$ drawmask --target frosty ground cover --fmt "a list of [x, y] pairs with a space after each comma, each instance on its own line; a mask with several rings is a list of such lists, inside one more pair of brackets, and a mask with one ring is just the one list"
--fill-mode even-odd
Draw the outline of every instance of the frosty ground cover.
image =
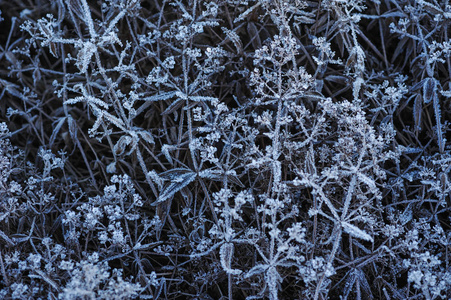
[[334, 0], [312, 1], [290, 0], [141, 0], [12, 0], [0, 2], [0, 299], [447, 299], [451, 299], [451, 221], [450, 217], [451, 119], [451, 45], [450, 37], [451, 7], [447, 1], [424, 0]]

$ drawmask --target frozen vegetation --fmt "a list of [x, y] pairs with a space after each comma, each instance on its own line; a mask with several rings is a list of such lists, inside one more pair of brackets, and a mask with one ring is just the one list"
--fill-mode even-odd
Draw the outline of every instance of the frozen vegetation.
[[451, 83], [451, 7], [447, 1], [425, 0], [209, 0], [0, 0], [0, 299], [343, 299], [451, 299], [451, 172]]

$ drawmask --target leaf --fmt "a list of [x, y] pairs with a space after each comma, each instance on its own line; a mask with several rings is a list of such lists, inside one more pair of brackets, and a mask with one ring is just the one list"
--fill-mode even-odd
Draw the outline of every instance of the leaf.
[[348, 273], [348, 274], [345, 285], [344, 284], [343, 292], [342, 296], [341, 296], [343, 300], [347, 300], [350, 293], [355, 283], [356, 279], [355, 271], [352, 271]]
[[244, 19], [257, 8], [261, 5], [261, 2], [258, 2], [258, 3], [249, 8], [235, 19], [233, 22], [233, 23], [237, 23]]
[[434, 96], [436, 96], [437, 90], [437, 80], [434, 78], [428, 78], [424, 81], [423, 90], [423, 99], [426, 104], [432, 101]]
[[123, 121], [115, 116], [107, 112], [103, 112], [103, 114], [104, 118], [119, 128], [124, 131], [126, 131], [125, 125]]
[[315, 21], [315, 22], [311, 27], [311, 32], [322, 32], [325, 28], [329, 26], [331, 22], [328, 21], [328, 16], [327, 14], [323, 14], [319, 19]]
[[210, 169], [204, 170], [200, 172], [199, 173], [199, 177], [207, 179], [216, 180], [222, 180], [223, 176], [222, 175], [223, 171], [211, 168]]
[[400, 222], [401, 220], [401, 225], [403, 226], [407, 226], [405, 225], [412, 220], [413, 214], [411, 205], [409, 204], [399, 217]]
[[364, 272], [360, 269], [356, 269], [356, 278], [358, 279], [359, 285], [359, 286], [364, 293], [364, 299], [370, 299], [368, 300], [374, 299], [374, 297], [371, 291], [371, 289], [368, 281], [366, 277]]
[[372, 193], [377, 193], [377, 188], [374, 179], [371, 178], [360, 172], [356, 175], [358, 175], [359, 180], [367, 185]]
[[379, 16], [383, 18], [400, 17], [406, 17], [406, 14], [402, 12], [394, 11], [389, 11], [384, 13], [383, 14]]
[[[294, 19], [297, 23], [304, 24], [313, 24], [317, 21], [313, 18], [311, 18], [307, 16], [295, 16]], [[311, 16], [310, 13], [309, 15]]]
[[417, 95], [415, 98], [414, 106], [414, 110], [413, 112], [414, 116], [415, 128], [416, 131], [421, 131], [421, 126], [422, 108], [422, 104], [423, 100], [421, 95]]
[[393, 53], [392, 60], [391, 58], [391, 63], [393, 64], [401, 53], [405, 51], [406, 47], [405, 48], [406, 43], [410, 40], [408, 37], [403, 37], [398, 43], [397, 47], [396, 48]]
[[6, 212], [0, 215], [0, 222], [4, 220], [10, 215], [9, 212]]
[[112, 163], [108, 164], [108, 166], [106, 168], [106, 172], [108, 173], [112, 173], [112, 174], [116, 173], [116, 163], [114, 160]]
[[77, 103], [82, 102], [84, 101], [84, 97], [80, 96], [78, 97], [72, 98], [65, 101], [64, 104], [65, 105], [72, 105]]
[[83, 10], [81, 3], [80, 4], [79, 0], [66, 0], [66, 4], [68, 5], [69, 10], [73, 12], [74, 16], [78, 17], [82, 20], [86, 22], [86, 21], [84, 18], [84, 8]]
[[262, 45], [259, 35], [258, 30], [254, 22], [248, 22], [247, 27], [247, 29], [248, 33], [252, 40], [251, 41], [254, 48], [255, 49], [259, 49], [263, 46]]
[[161, 152], [163, 153], [165, 157], [172, 166], [173, 164], [173, 162], [171, 154], [170, 155], [169, 151], [176, 149], [176, 146], [165, 144], [161, 147]]
[[221, 246], [220, 251], [220, 257], [221, 265], [228, 275], [229, 274], [234, 275], [238, 275], [242, 273], [242, 271], [237, 269], [232, 269], [231, 266], [233, 257], [234, 249], [234, 244], [232, 243], [226, 243]]
[[56, 43], [52, 42], [49, 43], [49, 48], [50, 52], [55, 58], [59, 58], [60, 54], [59, 53], [59, 48]]
[[197, 173], [191, 171], [190, 173], [186, 173], [179, 176], [173, 179], [171, 184], [162, 191], [157, 200], [153, 203], [152, 204], [153, 206], [163, 202], [173, 197], [175, 194], [195, 180], [197, 176]]
[[168, 92], [157, 94], [152, 96], [146, 97], [140, 100], [147, 101], [158, 101], [167, 100], [175, 96], [176, 94], [175, 90], [170, 92]]
[[60, 118], [56, 126], [55, 126], [53, 131], [49, 140], [49, 144], [51, 147], [54, 143], [55, 139], [61, 128], [66, 120], [66, 117], [61, 117], [63, 118]]
[[363, 245], [357, 240], [353, 240], [353, 245], [357, 246], [360, 250], [369, 255], [370, 254], [373, 252], [367, 248]]
[[418, 90], [422, 87], [424, 86], [425, 82], [426, 79], [424, 79], [420, 81], [412, 86], [410, 89], [412, 92]]
[[4, 242], [0, 244], [5, 244], [5, 243], [9, 246], [15, 246], [16, 244], [13, 240], [6, 235], [1, 229], [0, 232], [0, 240], [3, 240]]
[[109, 105], [102, 100], [98, 98], [88, 95], [83, 95], [85, 96], [80, 96], [70, 99], [67, 100], [63, 103], [66, 105], [72, 105], [80, 102], [84, 102], [88, 103], [91, 107], [96, 107], [98, 106], [103, 108], [104, 109], [108, 109]]
[[162, 114], [163, 115], [167, 115], [175, 111], [183, 105], [185, 100], [184, 100], [180, 98], [170, 104]]
[[338, 75], [329, 75], [325, 77], [324, 80], [329, 81], [334, 83], [343, 84], [347, 84], [349, 81], [349, 79], [344, 76]]
[[154, 138], [153, 138], [152, 134], [147, 131], [141, 130], [137, 132], [147, 143], [151, 144], [155, 144]]
[[[46, 273], [39, 269], [33, 268], [33, 271], [37, 273], [39, 275], [38, 278], [40, 277], [42, 279], [52, 286], [55, 290], [60, 291], [60, 286], [47, 275]], [[31, 277], [30, 274], [29, 276]]]
[[190, 169], [186, 168], [176, 168], [160, 173], [158, 176], [162, 178], [170, 180], [174, 180], [179, 177], [185, 174], [192, 173], [194, 172]]
[[90, 64], [92, 57], [97, 50], [97, 46], [91, 42], [87, 41], [85, 41], [83, 45], [82, 49], [80, 49], [77, 56], [77, 60], [76, 65], [79, 69], [82, 74], [86, 72], [89, 64]]
[[443, 90], [439, 92], [444, 96], [448, 98], [451, 98], [451, 91], [447, 90], [449, 91], [447, 91]]
[[433, 95], [433, 102], [434, 110], [436, 118], [436, 130], [439, 148], [440, 153], [444, 153], [446, 140], [443, 138], [443, 134], [441, 122], [441, 113], [438, 96], [435, 92]]
[[239, 178], [235, 175], [229, 175], [227, 176], [228, 180], [229, 180], [233, 183], [243, 188], [246, 186], [239, 180]]
[[226, 34], [227, 38], [233, 43], [238, 53], [242, 53], [243, 51], [243, 46], [241, 40], [239, 36], [235, 31], [236, 31], [236, 29], [232, 31], [224, 27], [221, 27], [222, 31]]
[[421, 149], [421, 148], [408, 147], [400, 146], [398, 147], [401, 152], [405, 154], [419, 153], [425, 150]]
[[249, 278], [256, 275], [266, 272], [266, 271], [269, 267], [268, 265], [262, 264], [257, 264], [252, 268], [245, 274], [244, 278]]
[[132, 139], [130, 136], [126, 135], [122, 136], [120, 138], [113, 148], [113, 152], [118, 156], [122, 155], [124, 153], [126, 146], [127, 146], [131, 143]]
[[8, 93], [14, 96], [25, 100], [24, 96], [18, 91], [19, 87], [18, 85], [12, 83], [5, 80], [0, 79], [0, 86], [4, 87]]
[[73, 141], [77, 140], [78, 131], [78, 127], [76, 121], [73, 119], [71, 115], [68, 115], [67, 119], [69, 132], [70, 136]]
[[218, 100], [219, 99], [215, 97], [201, 96], [189, 96], [189, 100], [191, 100], [197, 102], [204, 102], [208, 101], [213, 102]]
[[310, 147], [308, 152], [307, 153], [305, 161], [305, 169], [309, 175], [315, 175], [317, 174], [317, 170], [316, 170], [314, 153], [313, 144], [310, 144]]
[[434, 15], [443, 15], [444, 11], [441, 8], [430, 3], [422, 0], [421, 0], [417, 2], [422, 5], [426, 11]]
[[342, 221], [341, 224], [343, 228], [344, 231], [350, 235], [356, 238], [362, 239], [367, 241], [374, 242], [373, 238], [368, 234], [364, 231], [360, 229], [356, 226], [348, 223], [349, 222]]

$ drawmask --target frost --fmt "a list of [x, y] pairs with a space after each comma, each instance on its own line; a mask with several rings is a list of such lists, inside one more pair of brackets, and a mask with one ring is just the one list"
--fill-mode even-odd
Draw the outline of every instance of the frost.
[[2, 36], [0, 43], [0, 230], [0, 299], [179, 299], [330, 299], [449, 299], [451, 282], [449, 267], [451, 158], [449, 113], [451, 44], [448, 31], [451, 6], [442, 1], [284, 0], [227, 1], [131, 0], [88, 0], [25, 1], [10, 0], [0, 4]]

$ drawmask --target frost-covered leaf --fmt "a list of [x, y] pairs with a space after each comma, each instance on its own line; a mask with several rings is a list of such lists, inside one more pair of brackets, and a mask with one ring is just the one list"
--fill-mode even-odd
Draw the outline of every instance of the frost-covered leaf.
[[417, 130], [421, 130], [421, 121], [423, 106], [423, 100], [421, 95], [417, 95], [415, 98], [414, 105], [414, 109], [413, 113], [414, 115], [415, 129]]
[[178, 109], [183, 106], [183, 105], [186, 100], [179, 98], [178, 99], [172, 102], [166, 109], [162, 114], [163, 115], [167, 115], [174, 112]]
[[186, 173], [175, 176], [175, 174], [171, 174], [173, 178], [172, 179], [171, 183], [165, 188], [163, 190], [159, 196], [157, 200], [151, 205], [156, 205], [165, 201], [173, 197], [175, 194], [188, 185], [196, 179], [197, 175], [196, 173], [191, 171], [191, 172]]
[[201, 96], [190, 96], [189, 99], [196, 102], [214, 102], [219, 100], [215, 97]]
[[258, 264], [253, 267], [247, 272], [246, 273], [244, 277], [247, 278], [249, 278], [256, 275], [266, 272], [266, 271], [269, 267], [268, 265], [264, 264]]
[[107, 173], [113, 174], [116, 173], [116, 162], [115, 161], [111, 162], [111, 163], [107, 165], [106, 169]]
[[98, 98], [88, 95], [83, 95], [85, 96], [81, 96], [66, 100], [64, 103], [67, 105], [72, 105], [81, 102], [85, 102], [92, 106], [96, 107], [100, 107], [104, 109], [108, 109], [109, 105], [102, 100]]
[[426, 104], [431, 102], [432, 101], [434, 96], [436, 97], [437, 89], [437, 80], [434, 78], [426, 78], [424, 83], [423, 90], [423, 99]]
[[220, 257], [221, 265], [228, 274], [234, 275], [238, 275], [242, 273], [242, 271], [237, 269], [232, 269], [232, 263], [234, 251], [234, 244], [232, 243], [226, 243], [221, 246], [220, 251]]
[[52, 145], [54, 144], [56, 137], [59, 133], [62, 127], [66, 121], [66, 119], [64, 116], [62, 119], [61, 117], [54, 128], [49, 141], [49, 144]]
[[87, 72], [88, 66], [91, 62], [92, 57], [96, 51], [97, 50], [97, 46], [91, 42], [90, 41], [86, 41], [82, 44], [82, 48], [78, 52], [76, 65], [79, 69], [82, 74]]
[[448, 98], [451, 98], [451, 91], [449, 90], [443, 90], [439, 92], [444, 96]]
[[223, 172], [219, 170], [213, 169], [208, 169], [200, 172], [199, 173], [199, 177], [207, 179], [216, 180], [221, 180], [223, 176], [222, 175]]
[[372, 193], [376, 193], [377, 191], [376, 183], [375, 183], [374, 179], [371, 178], [364, 174], [360, 172], [356, 175], [358, 175], [359, 180], [367, 185]]
[[348, 223], [349, 222], [342, 221], [341, 224], [345, 232], [356, 238], [362, 239], [367, 241], [374, 242], [373, 238], [368, 234], [364, 231], [360, 229], [356, 226]]
[[191, 169], [183, 168], [175, 168], [167, 171], [163, 172], [159, 174], [159, 177], [170, 180], [175, 180], [181, 176], [188, 174], [194, 173]]
[[151, 133], [147, 131], [141, 130], [137, 131], [138, 135], [142, 137], [147, 143], [151, 144], [155, 144], [154, 138], [153, 137]]
[[256, 9], [261, 5], [261, 2], [258, 2], [258, 3], [254, 5], [249, 8], [244, 12], [237, 17], [237, 18], [232, 22], [237, 23], [243, 20], [244, 19]]
[[176, 92], [174, 91], [170, 91], [172, 92], [165, 92], [153, 95], [148, 97], [142, 98], [143, 101], [161, 101], [170, 99], [176, 95]]
[[126, 135], [123, 135], [118, 141], [113, 148], [114, 153], [118, 156], [122, 155], [125, 151], [126, 147], [132, 142], [132, 138], [130, 136]]
[[418, 3], [422, 5], [426, 11], [434, 15], [439, 15], [444, 13], [444, 12], [440, 7], [433, 4], [429, 2], [423, 0], [419, 0]]
[[14, 241], [1, 230], [0, 231], [0, 240], [4, 241], [1, 243], [4, 244], [6, 243], [9, 246], [14, 246], [17, 244]]

